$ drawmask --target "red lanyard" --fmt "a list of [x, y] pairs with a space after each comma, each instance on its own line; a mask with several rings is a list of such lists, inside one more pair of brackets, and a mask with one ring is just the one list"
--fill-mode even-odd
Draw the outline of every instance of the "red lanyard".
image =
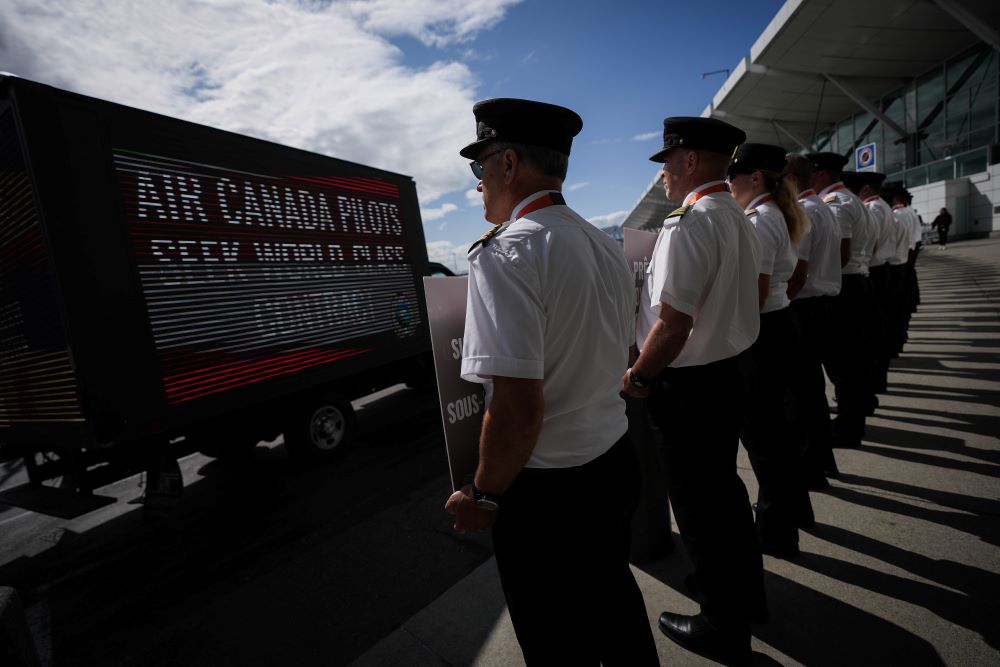
[[703, 190], [695, 192], [693, 196], [688, 201], [687, 205], [691, 206], [701, 198], [714, 193], [725, 191], [729, 191], [728, 185], [724, 182], [712, 186]]
[[565, 200], [561, 194], [557, 192], [552, 192], [530, 203], [518, 212], [515, 219], [518, 219], [538, 210], [553, 205], [565, 205]]

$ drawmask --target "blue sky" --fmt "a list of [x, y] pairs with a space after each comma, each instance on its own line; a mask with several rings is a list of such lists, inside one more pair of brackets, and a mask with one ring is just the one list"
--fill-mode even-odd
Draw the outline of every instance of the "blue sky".
[[[567, 202], [585, 217], [602, 226], [620, 222], [656, 174], [656, 166], [647, 159], [661, 145], [662, 120], [665, 115], [699, 115], [726, 78], [723, 73], [701, 78], [701, 73], [735, 66], [780, 8], [782, 2], [762, 0], [757, 2], [548, 2], [529, 0], [509, 8], [504, 19], [469, 44], [450, 47], [467, 63], [478, 79], [478, 97], [523, 97], [563, 104], [582, 114], [585, 128], [575, 141], [566, 185]], [[438, 252], [440, 260], [462, 267], [463, 250], [485, 230], [480, 204], [457, 193], [443, 197], [435, 206], [450, 202], [458, 207], [441, 218], [424, 222], [428, 243], [453, 250], [450, 258]], [[412, 59], [434, 57], [417, 43], [399, 43]], [[461, 121], [470, 141], [475, 134], [471, 109]], [[476, 187], [470, 174], [469, 189]]]
[[5, 0], [0, 3], [0, 69], [90, 95], [410, 175], [416, 180], [430, 257], [464, 269], [464, 250], [487, 228], [472, 175], [457, 151], [474, 137], [473, 102], [490, 97], [524, 97], [566, 105], [582, 115], [585, 127], [574, 143], [566, 189], [568, 204], [601, 227], [621, 221], [655, 175], [656, 167], [646, 159], [657, 148], [664, 115], [699, 115], [725, 80], [720, 73], [701, 80], [701, 72], [735, 67], [783, 4], [778, 0], [753, 0], [741, 2], [490, 0], [135, 0], [126, 3], [107, 0]]

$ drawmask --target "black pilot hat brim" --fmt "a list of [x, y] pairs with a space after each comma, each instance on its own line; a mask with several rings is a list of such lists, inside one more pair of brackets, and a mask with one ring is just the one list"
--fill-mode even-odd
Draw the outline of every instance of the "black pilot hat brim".
[[811, 168], [815, 170], [842, 171], [850, 159], [846, 156], [832, 152], [807, 153], [805, 157], [809, 160]]
[[675, 148], [683, 148], [708, 151], [731, 156], [736, 147], [747, 139], [744, 131], [719, 119], [699, 117], [666, 117], [663, 122], [663, 147], [649, 158], [653, 162], [664, 163], [668, 153]]
[[757, 143], [744, 143], [737, 147], [733, 155], [728, 171], [730, 175], [752, 173], [759, 170], [780, 174], [784, 169], [786, 162], [786, 152], [781, 146]]
[[577, 113], [567, 108], [548, 103], [512, 98], [497, 98], [478, 102], [472, 107], [476, 121], [477, 139], [460, 150], [460, 155], [468, 159], [475, 160], [483, 147], [492, 142], [499, 141], [550, 148], [569, 157], [573, 138], [582, 130], [583, 121]]

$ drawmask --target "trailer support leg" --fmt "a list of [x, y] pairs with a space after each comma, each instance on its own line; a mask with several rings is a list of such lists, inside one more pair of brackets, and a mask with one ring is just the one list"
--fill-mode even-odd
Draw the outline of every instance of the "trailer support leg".
[[175, 456], [171, 452], [169, 441], [162, 436], [149, 441], [148, 445], [149, 449], [146, 472], [146, 486], [144, 496], [144, 506], [147, 515], [163, 514], [178, 505], [183, 492], [183, 481], [179, 464]]

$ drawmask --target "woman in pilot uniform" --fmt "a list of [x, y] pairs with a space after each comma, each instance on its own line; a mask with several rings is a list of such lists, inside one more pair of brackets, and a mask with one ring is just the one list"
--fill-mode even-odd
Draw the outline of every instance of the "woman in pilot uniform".
[[785, 150], [777, 146], [747, 143], [737, 148], [728, 172], [733, 196], [757, 231], [762, 248], [758, 290], [761, 319], [759, 336], [750, 349], [756, 368], [755, 382], [740, 434], [759, 483], [756, 525], [763, 552], [778, 557], [792, 557], [798, 554], [798, 524], [811, 524], [812, 512], [804, 480], [797, 474], [798, 442], [793, 426], [795, 417], [792, 370], [801, 342], [800, 330], [787, 295], [788, 283], [797, 262], [797, 245], [809, 225], [805, 212], [797, 202], [795, 194], [781, 176], [785, 163]]

